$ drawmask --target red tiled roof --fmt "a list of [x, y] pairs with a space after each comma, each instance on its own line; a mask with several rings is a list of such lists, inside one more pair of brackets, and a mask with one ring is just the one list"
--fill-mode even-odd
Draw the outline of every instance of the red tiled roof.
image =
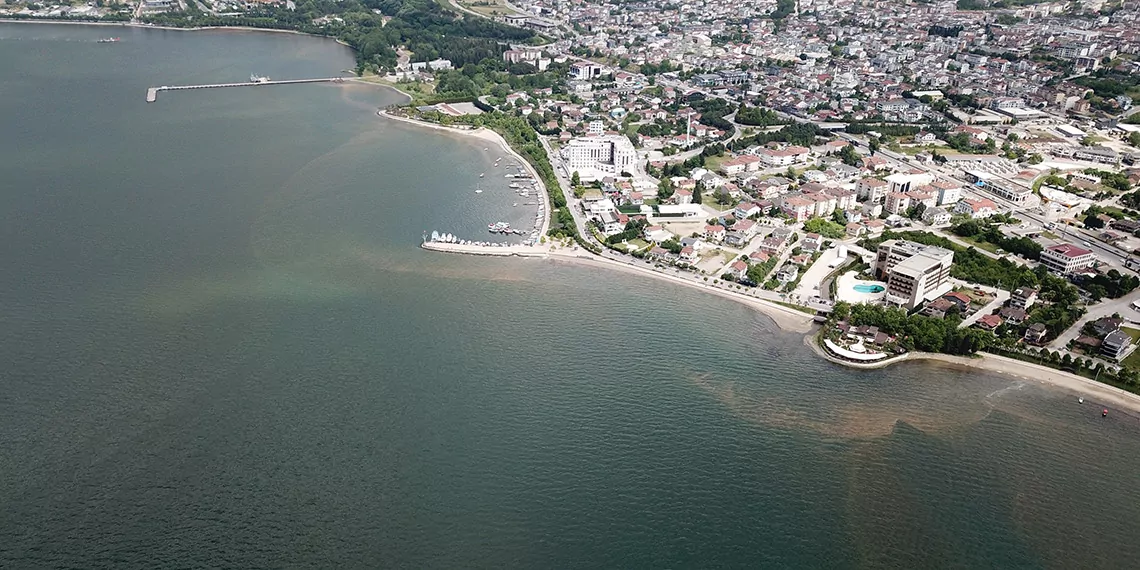
[[1075, 258], [1093, 253], [1090, 251], [1071, 244], [1058, 244], [1047, 248], [1048, 250], [1056, 252], [1070, 258]]

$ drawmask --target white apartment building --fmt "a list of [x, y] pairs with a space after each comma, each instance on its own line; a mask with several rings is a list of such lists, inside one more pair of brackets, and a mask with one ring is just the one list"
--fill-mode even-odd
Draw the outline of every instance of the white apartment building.
[[882, 203], [891, 185], [883, 180], [872, 178], [864, 178], [857, 183], [856, 188], [859, 198], [872, 203]]
[[637, 157], [636, 150], [628, 138], [618, 135], [605, 135], [573, 138], [563, 147], [560, 153], [570, 172], [578, 171], [581, 180], [596, 180], [608, 175], [618, 175], [624, 171], [633, 173], [636, 169]]
[[1040, 255], [1040, 261], [1050, 271], [1061, 274], [1070, 274], [1089, 267], [1094, 264], [1096, 258], [1093, 252], [1071, 244], [1063, 243], [1043, 249]]
[[941, 247], [924, 245], [903, 240], [888, 240], [879, 245], [877, 252], [876, 274], [887, 283], [886, 303], [903, 307], [912, 310], [926, 301], [932, 300], [949, 291], [952, 287], [949, 281], [954, 252]]

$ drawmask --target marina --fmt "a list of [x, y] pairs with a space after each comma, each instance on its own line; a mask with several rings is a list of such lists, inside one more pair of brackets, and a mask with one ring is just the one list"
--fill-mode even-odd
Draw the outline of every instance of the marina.
[[159, 91], [168, 91], [223, 88], [236, 87], [247, 87], [269, 85], [285, 85], [315, 83], [341, 83], [345, 80], [341, 77], [331, 78], [297, 79], [291, 80], [271, 80], [267, 77], [251, 75], [249, 82], [212, 84], [171, 86], [151, 87], [147, 89], [146, 98], [147, 103], [156, 102]]

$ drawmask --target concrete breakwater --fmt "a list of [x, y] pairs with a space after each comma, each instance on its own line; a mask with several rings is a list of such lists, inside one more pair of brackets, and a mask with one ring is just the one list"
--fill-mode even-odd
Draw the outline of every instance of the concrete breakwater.
[[536, 246], [518, 245], [505, 245], [501, 246], [491, 245], [483, 245], [468, 243], [453, 243], [429, 241], [424, 241], [420, 247], [428, 250], [442, 252], [476, 255], [508, 257], [513, 256], [546, 258], [549, 254], [546, 248]]

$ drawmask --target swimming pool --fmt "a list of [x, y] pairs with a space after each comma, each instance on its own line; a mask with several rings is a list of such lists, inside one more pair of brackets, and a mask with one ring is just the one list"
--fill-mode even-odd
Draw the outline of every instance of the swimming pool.
[[879, 293], [885, 290], [883, 286], [875, 284], [857, 284], [852, 287], [856, 292], [865, 293]]

